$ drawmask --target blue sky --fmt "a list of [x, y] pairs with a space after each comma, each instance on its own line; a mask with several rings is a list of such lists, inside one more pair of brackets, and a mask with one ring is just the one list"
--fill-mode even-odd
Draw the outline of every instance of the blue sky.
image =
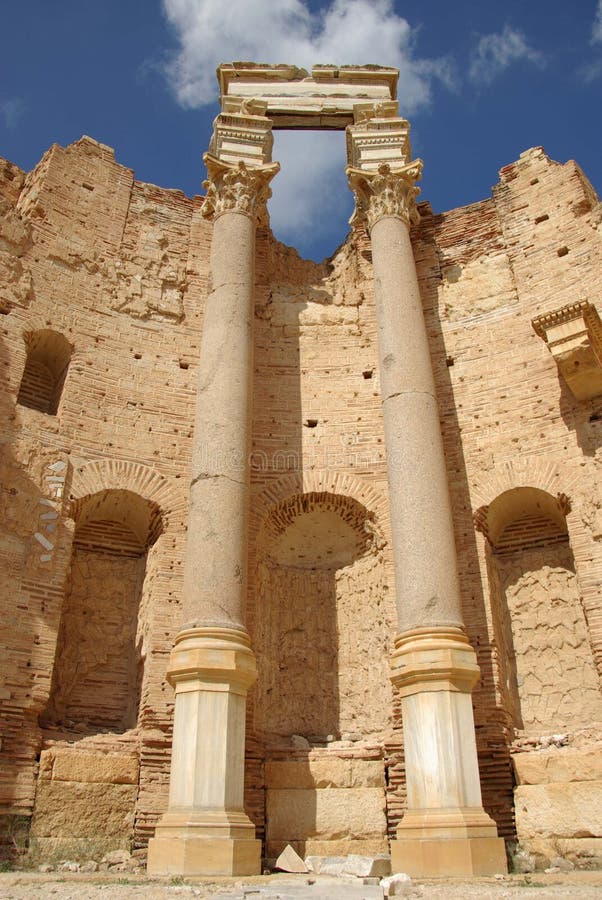
[[[0, 59], [0, 154], [29, 170], [52, 143], [69, 144], [85, 133], [115, 148], [117, 161], [134, 169], [137, 179], [183, 190], [188, 195], [200, 193], [204, 172], [201, 156], [208, 146], [217, 98], [216, 63], [237, 59], [310, 65], [314, 63], [375, 63], [400, 66], [400, 112], [411, 120], [413, 152], [425, 160], [422, 195], [438, 212], [487, 197], [501, 167], [513, 161], [528, 147], [542, 144], [554, 160], [576, 159], [600, 194], [602, 185], [602, 0], [505, 0], [504, 4], [477, 0], [407, 0], [330, 0], [102, 0], [25, 0], [20, 4], [4, 0], [0, 5], [3, 38]], [[315, 259], [330, 254], [345, 235], [352, 202], [344, 179], [344, 141], [341, 134], [278, 134], [274, 155], [283, 165], [271, 203], [272, 225], [277, 236]]]

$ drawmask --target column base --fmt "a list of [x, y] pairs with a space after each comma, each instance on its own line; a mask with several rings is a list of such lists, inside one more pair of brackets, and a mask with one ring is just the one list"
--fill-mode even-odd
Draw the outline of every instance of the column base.
[[261, 841], [255, 839], [255, 828], [245, 813], [234, 811], [217, 811], [213, 813], [180, 813], [168, 811], [161, 819], [156, 829], [156, 836], [149, 841], [148, 851], [147, 872], [154, 875], [176, 875], [190, 876], [221, 875], [256, 875], [261, 873]]
[[399, 839], [391, 841], [391, 864], [393, 873], [403, 872], [413, 877], [463, 876], [481, 876], [507, 873], [507, 864], [504, 839], [496, 837], [473, 837], [471, 838]]
[[149, 840], [147, 870], [148, 874], [155, 875], [208, 876], [218, 875], [233, 876], [246, 876], [261, 874], [261, 842], [256, 840], [198, 837], [156, 837]]

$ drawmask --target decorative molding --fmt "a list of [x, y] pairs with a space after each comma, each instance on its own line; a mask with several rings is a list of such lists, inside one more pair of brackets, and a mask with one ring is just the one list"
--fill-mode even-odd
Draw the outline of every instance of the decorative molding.
[[397, 217], [409, 225], [419, 223], [420, 215], [416, 206], [416, 199], [421, 190], [415, 186], [415, 181], [420, 178], [423, 165], [421, 160], [416, 160], [399, 168], [392, 169], [390, 165], [385, 163], [381, 164], [376, 172], [365, 171], [348, 166], [346, 170], [350, 186], [354, 194], [356, 203], [355, 210], [349, 223], [356, 228], [366, 225], [370, 232], [379, 220], [385, 217]]
[[560, 372], [574, 396], [581, 401], [589, 400], [602, 394], [602, 323], [595, 306], [587, 301], [582, 300], [537, 317], [531, 321], [537, 335], [545, 341], [557, 365]]
[[[223, 113], [244, 108], [243, 103], [261, 104], [265, 114], [272, 120], [275, 128], [342, 129], [354, 122], [356, 104], [396, 104], [398, 69], [375, 66], [340, 66], [326, 65], [314, 66], [311, 72], [291, 65], [268, 65], [243, 62], [220, 65], [217, 72]], [[259, 109], [256, 105], [246, 109]]]
[[273, 145], [272, 121], [264, 115], [266, 105], [251, 98], [245, 100], [238, 98], [236, 102], [232, 101], [229, 106], [234, 105], [239, 108], [220, 113], [214, 121], [214, 128], [208, 151], [210, 156], [217, 158], [223, 163], [234, 165], [243, 161], [249, 168], [270, 164]]
[[280, 168], [278, 162], [250, 168], [242, 161], [235, 163], [226, 163], [207, 152], [203, 158], [208, 170], [209, 179], [202, 183], [207, 192], [202, 211], [204, 217], [214, 219], [227, 212], [236, 212], [263, 223], [267, 220], [266, 202], [272, 194], [268, 184]]

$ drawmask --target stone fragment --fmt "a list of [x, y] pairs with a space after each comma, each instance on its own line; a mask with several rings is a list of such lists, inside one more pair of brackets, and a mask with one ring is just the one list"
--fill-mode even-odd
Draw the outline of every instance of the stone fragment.
[[550, 866], [554, 868], [558, 868], [561, 872], [568, 872], [574, 870], [575, 866], [569, 859], [562, 857], [553, 857], [550, 861]]
[[343, 874], [353, 875], [359, 878], [370, 877], [385, 877], [391, 874], [391, 864], [390, 857], [386, 856], [373, 857], [354, 854], [349, 854], [343, 869]]
[[81, 873], [93, 873], [99, 871], [99, 865], [95, 860], [89, 860], [81, 864], [80, 869]]
[[384, 891], [385, 898], [396, 896], [407, 896], [412, 892], [413, 884], [411, 877], [405, 873], [397, 873], [381, 880], [380, 884]]
[[308, 867], [301, 857], [295, 851], [292, 847], [288, 844], [280, 855], [276, 861], [275, 868], [285, 872], [296, 873], [301, 873], [305, 874], [309, 871]]
[[308, 740], [304, 737], [300, 735], [294, 734], [290, 738], [292, 749], [305, 750], [310, 750], [310, 744]]
[[130, 862], [132, 858], [130, 853], [126, 850], [120, 849], [108, 852], [104, 856], [101, 862], [108, 864], [109, 866], [122, 864]]
[[527, 851], [521, 848], [520, 848], [512, 855], [512, 868], [515, 873], [526, 874], [535, 871], [535, 861], [533, 856]]
[[345, 856], [334, 857], [316, 856], [308, 856], [305, 860], [308, 869], [316, 874], [342, 875], [347, 859]]
[[79, 872], [80, 870], [80, 865], [78, 862], [72, 861], [67, 860], [59, 864], [57, 868], [58, 871]]

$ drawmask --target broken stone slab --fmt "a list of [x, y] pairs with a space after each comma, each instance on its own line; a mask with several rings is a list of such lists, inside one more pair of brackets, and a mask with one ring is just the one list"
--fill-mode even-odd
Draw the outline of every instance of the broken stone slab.
[[555, 857], [550, 860], [550, 867], [554, 868], [558, 868], [562, 872], [568, 872], [574, 870], [575, 866], [569, 859], [562, 857]]
[[275, 868], [281, 871], [292, 873], [297, 873], [304, 874], [309, 872], [309, 868], [301, 857], [295, 851], [289, 843], [287, 845], [277, 859], [275, 864]]
[[411, 877], [405, 873], [397, 873], [381, 880], [380, 885], [383, 889], [385, 898], [397, 896], [408, 896], [413, 890], [413, 883]]
[[305, 858], [305, 863], [310, 871], [316, 874], [325, 874], [339, 876], [343, 874], [343, 870], [347, 860], [346, 856], [337, 857], [309, 856]]
[[372, 857], [355, 854], [349, 854], [343, 869], [343, 874], [353, 875], [359, 878], [370, 877], [378, 877], [382, 878], [391, 874], [391, 861], [389, 856], [384, 855]]
[[131, 855], [127, 850], [120, 849], [112, 851], [105, 854], [100, 862], [105, 863], [110, 866], [115, 865], [130, 863], [132, 859]]

